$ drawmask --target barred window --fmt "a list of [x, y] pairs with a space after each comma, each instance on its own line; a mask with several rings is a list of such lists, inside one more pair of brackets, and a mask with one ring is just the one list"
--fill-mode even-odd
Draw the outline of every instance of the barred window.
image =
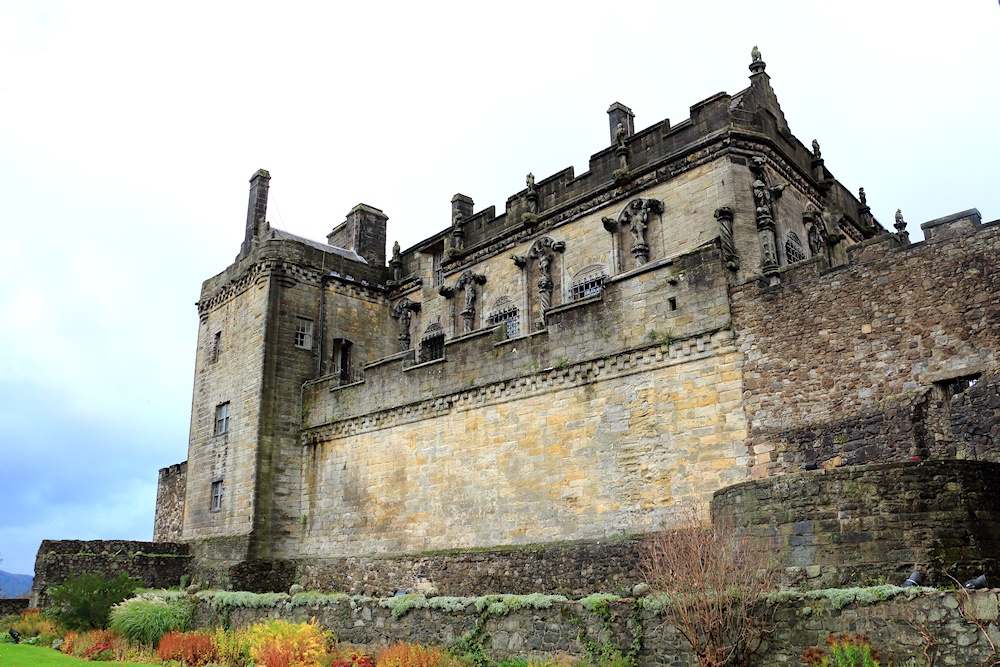
[[506, 324], [506, 338], [514, 338], [519, 336], [519, 311], [511, 298], [507, 297], [503, 297], [494, 304], [493, 311], [487, 316], [487, 327], [494, 327], [502, 324]]
[[436, 321], [430, 325], [425, 331], [420, 344], [420, 352], [419, 359], [420, 363], [443, 358], [444, 354], [444, 333], [442, 325]]
[[295, 347], [299, 348], [308, 349], [312, 349], [312, 342], [313, 322], [305, 318], [296, 318]]
[[804, 248], [798, 236], [793, 231], [789, 231], [786, 238], [785, 249], [786, 258], [789, 265], [806, 259]]
[[574, 278], [570, 293], [571, 300], [577, 300], [591, 297], [600, 294], [604, 287], [605, 276], [604, 267], [600, 265], [592, 265], [578, 272]]

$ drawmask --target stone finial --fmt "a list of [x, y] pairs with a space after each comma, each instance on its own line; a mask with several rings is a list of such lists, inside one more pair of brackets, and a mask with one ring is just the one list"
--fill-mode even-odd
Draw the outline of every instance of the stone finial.
[[767, 64], [762, 59], [761, 54], [756, 44], [751, 51], [752, 61], [749, 68], [753, 75], [760, 74], [764, 72]]
[[895, 221], [894, 226], [898, 233], [902, 233], [906, 227], [906, 223], [904, 219], [900, 209], [897, 209], [895, 216]]
[[819, 143], [817, 139], [813, 139], [811, 143], [812, 147], [813, 159], [817, 160], [821, 159], [821, 152]]

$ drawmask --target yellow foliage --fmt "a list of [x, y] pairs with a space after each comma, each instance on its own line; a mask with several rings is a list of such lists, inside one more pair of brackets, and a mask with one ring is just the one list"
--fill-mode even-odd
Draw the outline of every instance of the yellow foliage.
[[316, 667], [327, 655], [332, 636], [315, 623], [315, 618], [309, 623], [292, 623], [278, 619], [259, 623], [249, 627], [247, 631], [250, 655], [259, 667]]

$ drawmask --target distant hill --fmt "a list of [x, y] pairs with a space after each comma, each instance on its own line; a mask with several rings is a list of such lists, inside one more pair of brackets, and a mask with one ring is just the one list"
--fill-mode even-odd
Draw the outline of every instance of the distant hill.
[[30, 591], [33, 581], [33, 575], [17, 574], [13, 574], [0, 570], [0, 597], [13, 598], [20, 597]]

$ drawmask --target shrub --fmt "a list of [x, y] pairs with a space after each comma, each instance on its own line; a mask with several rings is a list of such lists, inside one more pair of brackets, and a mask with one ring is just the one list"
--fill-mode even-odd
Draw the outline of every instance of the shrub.
[[343, 645], [337, 647], [331, 654], [332, 661], [330, 667], [375, 667], [375, 663], [374, 658], [363, 649], [355, 646]]
[[460, 667], [463, 663], [439, 647], [425, 647], [420, 645], [401, 642], [382, 649], [376, 654], [375, 663], [380, 667]]
[[187, 667], [199, 667], [208, 663], [213, 659], [213, 644], [212, 637], [206, 634], [197, 633], [168, 632], [160, 638], [156, 651], [156, 656], [162, 661], [178, 660]]
[[675, 627], [692, 649], [700, 666], [745, 665], [760, 646], [763, 636], [770, 631], [773, 607], [765, 603], [765, 596], [776, 587], [777, 560], [772, 547], [767, 544], [756, 544], [738, 531], [732, 520], [720, 516], [714, 523], [703, 521], [693, 509], [680, 516], [678, 525], [647, 537], [642, 546], [641, 568], [647, 584], [651, 586], [662, 606], [662, 616]]
[[235, 629], [228, 632], [221, 627], [216, 628], [212, 637], [212, 642], [216, 661], [229, 667], [249, 667], [252, 661], [250, 653], [249, 635], [247, 629]]
[[57, 620], [69, 630], [105, 628], [111, 607], [131, 596], [136, 589], [142, 585], [141, 581], [122, 574], [108, 580], [98, 575], [85, 574], [78, 576], [71, 576], [65, 583], [49, 588], [48, 592], [55, 606], [58, 610], [55, 614]]
[[276, 619], [256, 624], [248, 628], [248, 635], [250, 654], [255, 663], [264, 667], [311, 667], [327, 654], [332, 635], [326, 632], [313, 622], [306, 624], [298, 624]]
[[152, 593], [146, 593], [141, 596], [124, 601], [114, 606], [110, 613], [110, 627], [127, 639], [154, 646], [165, 633], [172, 632], [182, 632], [190, 628], [193, 617], [193, 605], [186, 599], [165, 600]]
[[9, 623], [0, 626], [0, 632], [4, 628], [13, 628], [22, 635], [22, 641], [37, 637], [36, 645], [50, 646], [53, 640], [62, 636], [63, 631], [55, 621], [42, 615], [42, 610], [35, 608], [29, 608], [22, 611], [20, 615], [8, 617]]

